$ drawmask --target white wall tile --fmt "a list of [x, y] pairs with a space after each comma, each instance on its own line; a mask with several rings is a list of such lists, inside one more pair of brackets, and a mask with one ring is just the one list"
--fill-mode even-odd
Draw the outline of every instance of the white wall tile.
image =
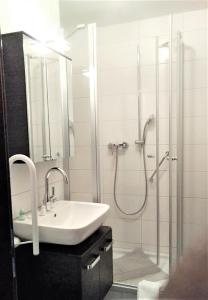
[[91, 145], [91, 131], [90, 124], [87, 122], [76, 122], [74, 123], [75, 139], [75, 144], [78, 146], [87, 146]]
[[75, 201], [88, 202], [92, 202], [93, 200], [93, 195], [90, 193], [73, 193], [73, 191], [70, 195], [70, 200]]
[[[144, 179], [143, 172], [141, 171], [120, 171], [119, 173], [118, 171], [117, 188], [117, 194], [138, 195], [144, 195], [145, 191], [144, 186]], [[103, 181], [104, 187], [104, 192], [107, 193], [112, 193], [113, 191], [113, 185], [114, 171], [104, 171], [104, 179], [103, 177], [104, 183]]]
[[85, 76], [82, 74], [74, 74], [72, 79], [73, 93], [73, 97], [76, 98], [89, 98], [89, 78]]
[[137, 61], [137, 43], [136, 41], [127, 43], [126, 40], [125, 42], [115, 43], [107, 43], [104, 45], [99, 46], [98, 53], [99, 53], [98, 57], [99, 61], [99, 68], [109, 68], [130, 67], [135, 67], [135, 65]]
[[200, 10], [185, 12], [184, 15], [184, 31], [189, 31], [197, 29], [202, 29], [206, 28], [206, 10], [204, 9]]
[[122, 42], [126, 42], [127, 43], [131, 41], [135, 41], [137, 39], [138, 35], [138, 22], [136, 21], [134, 22], [127, 23], [121, 24], [117, 24], [109, 26], [101, 27], [98, 28], [98, 45], [105, 44], [103, 45]]
[[92, 189], [92, 172], [87, 170], [71, 170], [70, 173], [70, 191], [73, 193], [87, 193], [87, 194], [91, 193]]
[[88, 98], [77, 98], [79, 99], [74, 99], [73, 105], [74, 113], [74, 121], [77, 122], [90, 122], [90, 102]]
[[184, 144], [186, 145], [190, 145], [195, 144], [202, 145], [206, 144], [206, 117], [185, 117], [184, 120]]
[[103, 121], [121, 121], [126, 120], [137, 119], [138, 102], [138, 98], [136, 94], [126, 95], [124, 95], [120, 94], [122, 95], [105, 96], [101, 98], [100, 99], [100, 120]]
[[[27, 168], [24, 164], [16, 164], [12, 166], [11, 175], [11, 182], [12, 204], [12, 208], [13, 218], [17, 217], [20, 210], [21, 209], [26, 212], [30, 210], [31, 206], [31, 200], [30, 183], [29, 174]], [[36, 164], [38, 184], [38, 202], [41, 206], [44, 196], [45, 190], [45, 175], [48, 170], [52, 167], [56, 166], [63, 167], [61, 161], [59, 162], [50, 162], [38, 163]], [[50, 178], [49, 191], [51, 188], [54, 185], [56, 194], [59, 199], [63, 199], [63, 178], [58, 174], [53, 173]]]
[[200, 88], [198, 89], [185, 90], [184, 93], [184, 116], [190, 117], [194, 117], [198, 116], [199, 117], [207, 115], [206, 106], [207, 108], [206, 101], [207, 93], [206, 89], [202, 88]]
[[[147, 120], [148, 119], [150, 115], [155, 115], [156, 111], [156, 98], [155, 93], [147, 92], [148, 93], [143, 93], [140, 95], [141, 103], [141, 117], [145, 120]], [[138, 112], [137, 114], [137, 119], [138, 117]]]
[[204, 59], [206, 56], [206, 31], [204, 30], [194, 30], [192, 31], [188, 31], [183, 33], [184, 51], [184, 58], [185, 60], [189, 60]]
[[189, 251], [190, 253], [190, 249], [195, 249], [199, 246], [202, 245], [206, 237], [206, 227], [205, 225], [201, 225], [188, 223], [184, 224], [184, 247], [185, 251]]
[[[137, 97], [138, 89], [136, 61], [137, 57], [137, 44], [140, 48], [141, 102], [141, 121], [142, 129], [149, 115], [155, 114], [155, 36], [158, 35], [160, 43], [168, 40], [169, 28], [169, 17], [165, 16], [126, 24], [119, 24], [106, 27], [98, 28], [98, 81], [100, 132], [100, 142], [102, 190], [102, 201], [109, 204], [111, 208], [107, 224], [112, 225], [116, 244], [129, 248], [142, 243], [144, 247], [152, 247], [156, 246], [155, 233], [156, 224], [155, 207], [156, 184], [154, 179], [153, 183], [148, 182], [149, 190], [148, 204], [141, 221], [141, 216], [129, 220], [118, 212], [113, 199], [113, 185], [115, 162], [115, 158], [107, 148], [108, 142], [119, 143], [125, 141], [131, 144], [126, 151], [120, 151], [119, 156], [117, 195], [119, 203], [123, 209], [131, 211], [137, 208], [144, 198], [144, 177], [142, 155], [134, 143], [138, 135], [138, 101]], [[173, 33], [175, 37], [177, 31], [184, 31], [183, 38], [185, 44], [184, 91], [184, 158], [184, 195], [193, 199], [189, 202], [185, 200], [187, 208], [185, 219], [188, 221], [197, 222], [204, 207], [204, 199], [199, 198], [207, 196], [206, 179], [206, 146], [207, 142], [206, 129], [206, 118], [207, 114], [206, 93], [207, 80], [206, 76], [205, 43], [206, 39], [204, 10], [178, 14], [173, 16]], [[168, 150], [169, 132], [168, 63], [162, 62], [159, 67], [160, 81], [159, 137], [160, 151], [160, 157]], [[168, 243], [169, 186], [168, 171], [168, 161], [161, 167], [160, 176], [160, 207], [161, 247], [168, 250]], [[78, 199], [83, 196], [89, 202], [91, 195], [90, 190], [82, 183], [87, 173], [82, 173], [81, 168], [86, 168], [90, 163], [82, 149], [75, 158], [73, 168], [79, 167], [81, 173], [73, 175], [75, 188], [72, 194], [74, 199]], [[79, 103], [77, 107], [77, 120], [86, 122], [82, 124], [75, 124], [78, 137], [77, 138], [76, 145], [90, 145], [90, 129], [85, 119], [87, 107]], [[148, 128], [146, 142], [146, 153], [155, 156], [155, 146], [156, 140], [155, 121]], [[177, 76], [175, 58], [174, 52], [173, 74], [173, 124], [176, 125], [176, 84]], [[176, 221], [176, 162], [173, 166], [173, 220]], [[78, 78], [76, 89], [76, 93], [80, 98], [87, 94], [87, 84], [80, 83]], [[147, 158], [148, 178], [155, 166], [155, 159]], [[174, 144], [176, 142], [176, 130], [173, 131]], [[78, 184], [77, 179], [81, 184], [82, 193]], [[141, 223], [143, 232], [141, 240]], [[192, 208], [196, 207], [195, 213]], [[189, 204], [194, 201], [193, 205]]]
[[184, 64], [184, 88], [187, 89], [202, 88], [206, 87], [206, 78], [207, 70], [206, 61], [204, 60], [193, 60], [191, 61], [186, 61]]
[[98, 93], [103, 96], [110, 95], [132, 94], [138, 93], [137, 92], [137, 69], [135, 65], [134, 67], [122, 68], [110, 68], [99, 71], [98, 76]]
[[139, 220], [123, 220], [116, 218], [111, 218], [110, 220], [109, 218], [107, 224], [111, 226], [112, 226], [113, 232], [113, 240], [121, 242], [132, 243], [141, 243], [141, 221]]
[[139, 39], [138, 48], [139, 59], [139, 63], [142, 65], [154, 65], [155, 63], [155, 58], [156, 48], [155, 50], [156, 41], [155, 37], [144, 37]]
[[29, 170], [27, 170], [27, 167], [23, 164], [16, 164], [14, 165], [13, 165], [10, 171], [11, 189], [11, 194], [14, 195], [19, 194], [24, 192], [29, 191], [30, 187], [29, 174]]
[[91, 147], [89, 146], [76, 146], [75, 149], [75, 155], [71, 157], [70, 157], [69, 161], [70, 169], [73, 170], [90, 170], [92, 167], [92, 161], [91, 154], [92, 156]]
[[184, 172], [184, 197], [195, 198], [205, 198], [207, 195], [207, 177], [206, 172]]
[[134, 144], [135, 140], [136, 138], [137, 140], [137, 121], [135, 120], [128, 120], [130, 121], [121, 122], [123, 121], [118, 121], [102, 122], [101, 136], [100, 140], [102, 145], [107, 145], [110, 143], [120, 143], [124, 141], [130, 144]]
[[155, 92], [156, 88], [156, 84], [155, 67], [154, 65], [145, 65], [140, 67], [140, 87], [142, 92]]
[[164, 35], [168, 35], [168, 34], [169, 16], [163, 16], [162, 17], [158, 17], [141, 20], [140, 19], [139, 26], [139, 36], [151, 36]]
[[[134, 195], [126, 195], [118, 194], [116, 198], [117, 202], [119, 206], [125, 213], [129, 214], [137, 212], [142, 206], [142, 205], [144, 201], [144, 196]], [[116, 218], [131, 220], [136, 220], [140, 219], [142, 215], [141, 213], [137, 213], [136, 215], [126, 215], [120, 211], [115, 202], [113, 194], [104, 194], [104, 197], [103, 202], [110, 205], [110, 213], [111, 217]]]
[[184, 213], [184, 217], [183, 221], [184, 223], [199, 224], [205, 224], [206, 222], [206, 199], [194, 198], [184, 198], [183, 202], [184, 207], [183, 209]]
[[206, 172], [207, 170], [206, 158], [207, 148], [205, 145], [185, 145], [184, 148], [184, 170], [187, 171], [202, 171]]

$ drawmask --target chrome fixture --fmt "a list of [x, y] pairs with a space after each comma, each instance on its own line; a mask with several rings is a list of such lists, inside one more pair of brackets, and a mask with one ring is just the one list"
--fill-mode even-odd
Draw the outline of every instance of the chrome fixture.
[[115, 151], [116, 164], [115, 162], [114, 186], [113, 192], [114, 194], [114, 200], [115, 204], [119, 211], [125, 215], [129, 216], [133, 216], [138, 214], [138, 213], [142, 212], [146, 205], [147, 201], [148, 193], [148, 189], [146, 161], [146, 146], [145, 148], [146, 143], [147, 129], [149, 125], [150, 125], [154, 118], [154, 115], [150, 115], [150, 116], [146, 121], [143, 130], [142, 138], [141, 141], [135, 141], [135, 143], [142, 146], [143, 154], [144, 171], [145, 183], [145, 195], [144, 200], [142, 204], [135, 212], [129, 213], [128, 213], [121, 208], [118, 202], [116, 193], [118, 169], [118, 164], [119, 148], [126, 149], [128, 148], [128, 143], [124, 142], [120, 144], [109, 144], [108, 147], [111, 150], [113, 155]]
[[109, 143], [108, 145], [108, 149], [112, 151], [112, 155], [117, 149], [127, 149], [129, 146], [127, 142], [124, 142], [119, 144]]
[[[159, 162], [158, 166], [160, 167], [163, 163], [165, 160], [165, 159], [169, 160], [170, 159], [169, 156], [169, 151], [166, 151], [164, 155]], [[157, 169], [156, 167], [149, 179], [149, 181], [153, 181], [153, 179], [156, 173], [157, 173]], [[176, 161], [177, 159], [178, 158], [174, 157], [173, 156], [172, 161]]]
[[[142, 139], [136, 140], [135, 139], [135, 144], [139, 145], [143, 145], [145, 142], [146, 134], [145, 136], [143, 131], [143, 134]], [[145, 121], [144, 130], [146, 130], [146, 126], [149, 125], [150, 125], [150, 124], [154, 119], [154, 115], [152, 115], [154, 114], [150, 115], [146, 122]]]
[[[16, 161], [23, 161], [27, 166], [29, 170], [31, 195], [31, 205], [32, 225], [32, 237], [33, 251], [33, 255], [36, 256], [40, 254], [39, 243], [39, 229], [38, 225], [37, 208], [38, 201], [37, 180], [37, 176], [35, 164], [33, 162], [30, 158], [24, 155], [20, 154], [15, 154], [17, 155], [14, 155], [9, 158], [9, 161], [10, 169]], [[30, 243], [32, 241], [26, 241], [26, 243]], [[20, 241], [19, 245], [23, 244]]]
[[70, 38], [73, 34], [80, 30], [85, 29], [86, 25], [84, 24], [79, 24], [70, 32], [72, 33], [69, 33], [66, 37], [66, 39]]
[[43, 205], [47, 210], [47, 203], [49, 203], [55, 196], [55, 191], [53, 187], [52, 191], [52, 195], [50, 197], [49, 194], [49, 179], [52, 173], [57, 171], [58, 172], [63, 175], [66, 184], [70, 183], [69, 182], [68, 177], [65, 171], [62, 169], [58, 167], [54, 167], [50, 169], [49, 169], [45, 176], [45, 195], [43, 203]]
[[[166, 151], [162, 158], [161, 159], [158, 165], [159, 168], [163, 163], [165, 160], [166, 159], [169, 157], [169, 151]], [[156, 173], [157, 173], [157, 169], [156, 167], [149, 179], [149, 181], [153, 181], [153, 179]]]
[[169, 42], [168, 41], [163, 43], [158, 47], [161, 48], [168, 48], [169, 46]]

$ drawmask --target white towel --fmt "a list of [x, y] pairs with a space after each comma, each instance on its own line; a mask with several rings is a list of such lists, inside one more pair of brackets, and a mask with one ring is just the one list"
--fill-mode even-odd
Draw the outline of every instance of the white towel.
[[137, 299], [142, 300], [151, 300], [158, 299], [159, 293], [162, 287], [162, 290], [166, 285], [168, 281], [169, 280], [162, 280], [153, 282], [153, 281], [142, 280], [138, 285], [138, 295]]

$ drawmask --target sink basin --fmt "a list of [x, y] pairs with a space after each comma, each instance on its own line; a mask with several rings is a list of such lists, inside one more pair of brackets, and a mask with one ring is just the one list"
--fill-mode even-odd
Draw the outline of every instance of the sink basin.
[[[53, 209], [44, 216], [38, 216], [39, 234], [40, 242], [44, 242], [49, 243], [67, 245], [75, 245], [80, 243], [90, 236], [94, 232], [101, 226], [106, 219], [109, 209], [109, 205], [97, 203], [80, 202], [74, 201], [69, 201], [61, 200], [54, 203]], [[15, 235], [22, 239], [27, 240], [32, 240], [32, 225], [31, 214], [29, 213], [25, 215], [25, 220], [21, 221], [16, 219], [13, 222]]]

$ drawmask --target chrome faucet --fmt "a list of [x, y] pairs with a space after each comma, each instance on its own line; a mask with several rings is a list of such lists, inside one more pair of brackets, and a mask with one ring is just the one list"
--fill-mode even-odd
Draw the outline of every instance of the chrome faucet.
[[48, 202], [50, 202], [49, 189], [49, 179], [52, 173], [56, 171], [62, 174], [64, 178], [66, 184], [70, 183], [69, 182], [68, 177], [65, 171], [62, 169], [58, 167], [54, 167], [50, 169], [49, 169], [45, 176], [45, 194], [43, 202], [43, 206], [45, 206], [46, 207]]

